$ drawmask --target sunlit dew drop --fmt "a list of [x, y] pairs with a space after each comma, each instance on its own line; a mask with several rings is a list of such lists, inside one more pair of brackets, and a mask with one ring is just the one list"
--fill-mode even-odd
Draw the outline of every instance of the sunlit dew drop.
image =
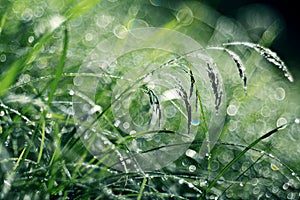
[[289, 188], [289, 184], [288, 183], [284, 183], [286, 184], [283, 184], [282, 188], [284, 189], [282, 190], [287, 190]]
[[178, 183], [179, 181], [179, 184], [183, 184], [184, 182], [184, 180], [183, 179], [179, 179]]
[[192, 126], [196, 126], [200, 125], [200, 120], [192, 120], [191, 123]]
[[275, 91], [274, 98], [279, 101], [280, 101], [284, 100], [285, 96], [285, 90], [281, 87], [279, 87], [275, 89]]
[[0, 57], [0, 62], [5, 62], [6, 60], [6, 55], [5, 54], [1, 54]]
[[144, 28], [149, 26], [147, 22], [143, 20], [134, 18], [129, 21], [127, 26], [129, 30], [131, 30], [137, 28]]
[[193, 21], [193, 13], [191, 9], [187, 7], [181, 9], [177, 12], [176, 17], [177, 21], [181, 24], [185, 26], [190, 25]]
[[238, 110], [236, 106], [234, 105], [229, 105], [227, 108], [227, 113], [229, 116], [233, 116], [236, 115], [236, 114]]
[[298, 118], [296, 118], [294, 122], [297, 124], [299, 124], [300, 123], [300, 119]]
[[31, 9], [30, 8], [26, 8], [23, 12], [21, 16], [22, 20], [26, 21], [30, 21], [32, 19], [33, 15], [33, 13]]
[[65, 20], [66, 19], [62, 16], [60, 15], [56, 15], [52, 17], [51, 17], [49, 21], [50, 29], [52, 31], [54, 30], [62, 24]]
[[52, 113], [48, 113], [45, 115], [47, 116], [45, 117], [49, 119], [52, 118]]
[[72, 90], [70, 90], [69, 93], [70, 96], [72, 96], [76, 93]]
[[150, 3], [155, 6], [160, 6], [161, 5], [161, 1], [163, 0], [150, 0]]
[[[276, 122], [277, 126], [278, 127], [279, 127], [287, 124], [287, 120], [285, 118], [281, 117], [277, 120], [277, 124]], [[284, 127], [286, 126], [282, 127], [282, 129], [286, 128]]]
[[197, 152], [191, 149], [188, 149], [185, 154], [187, 154], [185, 155], [191, 158], [194, 158], [196, 156]]
[[114, 124], [115, 127], [118, 127], [120, 124], [121, 123], [120, 120], [116, 120]]
[[128, 31], [127, 33], [127, 28], [124, 26], [119, 24], [119, 25], [116, 26], [113, 30], [114, 35], [120, 39], [124, 39], [127, 35]]
[[29, 36], [28, 38], [28, 42], [31, 43], [34, 41], [34, 36]]
[[194, 165], [190, 165], [189, 168], [190, 173], [191, 172], [195, 172], [196, 170], [196, 166]]
[[0, 110], [0, 117], [4, 116], [5, 114], [6, 113], [2, 110], [1, 112]]
[[128, 129], [130, 126], [131, 125], [127, 122], [125, 122], [124, 121], [123, 126], [124, 129]]

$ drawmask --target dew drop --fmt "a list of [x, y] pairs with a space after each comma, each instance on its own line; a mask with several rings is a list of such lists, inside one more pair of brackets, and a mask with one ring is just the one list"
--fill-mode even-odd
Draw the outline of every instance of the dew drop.
[[126, 129], [128, 129], [130, 126], [129, 122], [124, 122], [123, 124], [123, 128]]
[[279, 101], [280, 101], [284, 100], [285, 96], [285, 90], [281, 87], [277, 88], [275, 90], [274, 98]]
[[182, 162], [183, 167], [184, 166], [187, 166], [189, 163], [190, 162], [186, 159], [185, 158]]
[[1, 54], [0, 57], [0, 62], [5, 62], [6, 60], [6, 55], [5, 54]]
[[1, 117], [5, 115], [5, 113], [2, 109], [2, 111], [0, 111], [0, 115]]
[[181, 9], [177, 12], [176, 17], [177, 21], [181, 24], [185, 26], [190, 25], [193, 21], [193, 13], [191, 9], [187, 7]]
[[52, 118], [52, 113], [48, 113], [45, 115], [47, 116], [45, 117], [49, 119]]
[[[277, 120], [277, 124], [276, 122], [277, 126], [277, 127], [287, 124], [287, 120], [285, 118], [281, 117]], [[287, 126], [285, 126], [280, 129], [283, 129]]]
[[255, 187], [253, 190], [253, 194], [255, 195], [259, 194], [260, 190], [260, 188], [259, 187]]
[[28, 42], [31, 43], [34, 41], [34, 36], [29, 36], [28, 38]]
[[120, 124], [121, 123], [120, 120], [116, 120], [114, 124], [115, 127], [118, 127]]
[[200, 120], [192, 120], [191, 123], [192, 126], [196, 126], [200, 125]]
[[179, 184], [183, 184], [184, 182], [184, 180], [183, 179], [179, 179]]
[[69, 93], [69, 95], [73, 96], [75, 93], [73, 90], [70, 90]]
[[300, 119], [298, 118], [296, 118], [294, 122], [297, 124], [299, 124], [300, 123]]
[[286, 183], [282, 186], [283, 190], [287, 190], [289, 186], [289, 185], [290, 184]]
[[114, 29], [113, 31], [114, 35], [120, 39], [124, 39], [127, 35], [128, 31], [127, 33], [127, 28], [125, 26], [121, 25], [117, 25]]
[[193, 158], [195, 157], [197, 153], [195, 153], [197, 152], [191, 149], [188, 149], [185, 154], [186, 154], [186, 156]]
[[196, 170], [196, 166], [194, 165], [190, 165], [189, 168], [190, 173], [191, 172], [195, 172]]
[[234, 105], [229, 105], [227, 108], [227, 113], [229, 116], [233, 116], [236, 115], [236, 114], [238, 110], [236, 106]]

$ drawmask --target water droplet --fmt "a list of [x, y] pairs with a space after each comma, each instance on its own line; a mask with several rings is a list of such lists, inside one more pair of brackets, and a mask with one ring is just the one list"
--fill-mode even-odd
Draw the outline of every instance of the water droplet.
[[183, 167], [184, 166], [187, 166], [189, 163], [190, 162], [186, 159], [185, 158], [182, 162]]
[[132, 130], [128, 133], [131, 135], [135, 134], [137, 132], [134, 130]]
[[128, 129], [130, 126], [129, 122], [124, 122], [123, 124], [123, 128], [126, 129]]
[[137, 28], [144, 28], [149, 26], [147, 22], [143, 20], [134, 18], [130, 20], [127, 25], [128, 29], [131, 30]]
[[116, 120], [114, 124], [115, 127], [118, 127], [120, 124], [121, 123], [120, 120]]
[[191, 123], [192, 126], [196, 126], [200, 125], [200, 120], [192, 120]]
[[101, 112], [102, 110], [101, 106], [97, 105], [96, 105], [90, 110], [90, 114], [94, 114], [96, 112]]
[[271, 169], [274, 171], [278, 171], [279, 169], [275, 164], [271, 163]]
[[239, 186], [240, 184], [240, 187], [242, 187], [244, 186], [243, 182], [240, 182]]
[[96, 21], [96, 25], [101, 28], [106, 28], [114, 19], [114, 17], [107, 15], [102, 15], [98, 17], [97, 17]]
[[176, 110], [174, 106], [167, 106], [164, 110], [164, 115], [168, 118], [173, 118], [176, 114], [177, 111]]
[[34, 36], [29, 36], [28, 38], [28, 42], [31, 43], [34, 41]]
[[70, 90], [69, 93], [69, 95], [73, 96], [75, 93], [73, 90]]
[[5, 54], [1, 54], [0, 57], [0, 62], [5, 62], [6, 60], [6, 55]]
[[284, 189], [282, 190], [287, 190], [289, 188], [289, 184], [288, 183], [284, 183], [286, 184], [283, 184], [282, 188]]
[[[277, 126], [277, 127], [287, 124], [287, 120], [285, 118], [281, 117], [277, 120], [277, 124], [276, 122]], [[281, 128], [282, 129], [286, 128], [285, 127], [285, 126]]]
[[193, 149], [188, 149], [185, 154], [186, 154], [186, 156], [193, 158], [195, 158], [196, 154], [197, 154], [196, 151], [192, 150]]
[[52, 31], [59, 27], [65, 20], [65, 18], [63, 16], [59, 15], [54, 15], [56, 16], [52, 16], [49, 21], [50, 26], [50, 30]]
[[299, 124], [300, 123], [300, 119], [298, 118], [296, 118], [294, 122], [297, 124]]
[[287, 199], [295, 199], [296, 195], [295, 193], [290, 192], [289, 194], [288, 192]]
[[85, 40], [88, 42], [92, 41], [94, 38], [93, 34], [91, 33], [86, 33], [85, 36]]
[[191, 172], [195, 172], [196, 170], [196, 166], [194, 165], [190, 165], [189, 168], [190, 173]]
[[122, 25], [117, 25], [114, 29], [113, 31], [114, 35], [120, 39], [123, 39], [127, 36], [128, 32], [126, 27]]
[[184, 180], [183, 179], [179, 179], [179, 184], [183, 184], [184, 182]]
[[33, 15], [33, 13], [31, 9], [30, 8], [26, 8], [23, 12], [21, 16], [22, 20], [26, 21], [30, 21], [32, 19]]
[[229, 116], [233, 116], [236, 115], [236, 114], [238, 110], [238, 108], [234, 105], [229, 105], [227, 108], [227, 113]]
[[177, 21], [181, 24], [185, 26], [190, 25], [193, 21], [193, 17], [194, 19], [193, 13], [191, 9], [187, 7], [181, 9], [177, 12], [176, 17]]
[[48, 113], [45, 115], [47, 116], [45, 117], [49, 119], [52, 118], [52, 113]]
[[161, 4], [161, 0], [150, 0], [150, 3], [155, 6], [160, 6]]
[[260, 188], [259, 187], [255, 187], [253, 190], [253, 194], [255, 195], [259, 194], [260, 190]]
[[1, 117], [5, 115], [5, 113], [2, 109], [2, 111], [0, 111], [0, 115]]
[[285, 96], [285, 90], [281, 87], [277, 88], [275, 90], [274, 98], [279, 101], [280, 101], [284, 100]]

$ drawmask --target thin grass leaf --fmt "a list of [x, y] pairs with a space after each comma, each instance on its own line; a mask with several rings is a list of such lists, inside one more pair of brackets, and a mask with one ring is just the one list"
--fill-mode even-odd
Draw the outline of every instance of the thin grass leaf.
[[293, 76], [292, 76], [284, 62], [283, 62], [277, 54], [269, 49], [258, 44], [247, 42], [233, 42], [229, 43], [224, 43], [223, 46], [230, 46], [239, 45], [248, 47], [253, 49], [265, 58], [276, 66], [283, 71], [285, 77], [291, 82], [293, 82], [294, 81]]
[[83, 0], [73, 7], [67, 11], [66, 10], [65, 16], [66, 16], [68, 20], [72, 20], [77, 18], [78, 17], [82, 15], [88, 11], [92, 8], [99, 2], [102, 0]]
[[56, 70], [56, 73], [55, 78], [52, 83], [50, 92], [48, 97], [48, 101], [47, 104], [49, 105], [52, 101], [54, 97], [54, 94], [56, 90], [58, 83], [63, 73], [63, 70], [65, 63], [67, 55], [67, 54], [69, 39], [67, 26], [64, 31], [63, 51], [60, 59], [59, 64]]
[[142, 199], [143, 191], [144, 191], [147, 180], [147, 179], [148, 178], [144, 177], [142, 184], [140, 188], [139, 194], [138, 195], [137, 200], [141, 200]]
[[20, 163], [23, 157], [25, 151], [27, 147], [24, 147], [19, 157], [18, 158], [18, 159], [14, 167], [13, 166], [13, 170], [16, 170]]
[[40, 147], [38, 156], [37, 163], [40, 163], [43, 152], [45, 137], [45, 125], [46, 127], [45, 119], [43, 119], [42, 124], [42, 135]]
[[284, 124], [274, 129], [263, 135], [250, 144], [234, 158], [224, 167], [214, 179], [208, 186], [205, 192], [200, 198], [200, 199], [204, 199], [203, 198], [217, 182], [232, 166], [235, 163], [247, 152], [254, 146], [263, 140], [269, 137], [283, 128], [287, 126], [287, 124]]

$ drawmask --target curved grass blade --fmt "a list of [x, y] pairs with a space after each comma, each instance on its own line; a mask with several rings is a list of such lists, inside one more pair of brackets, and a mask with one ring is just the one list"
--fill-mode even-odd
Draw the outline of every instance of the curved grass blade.
[[263, 135], [250, 144], [234, 158], [224, 167], [214, 179], [208, 186], [205, 192], [200, 198], [201, 199], [203, 199], [205, 196], [210, 190], [217, 182], [232, 166], [235, 163], [247, 152], [254, 146], [263, 140], [269, 137], [283, 128], [287, 126], [287, 124], [284, 124], [274, 129]]

